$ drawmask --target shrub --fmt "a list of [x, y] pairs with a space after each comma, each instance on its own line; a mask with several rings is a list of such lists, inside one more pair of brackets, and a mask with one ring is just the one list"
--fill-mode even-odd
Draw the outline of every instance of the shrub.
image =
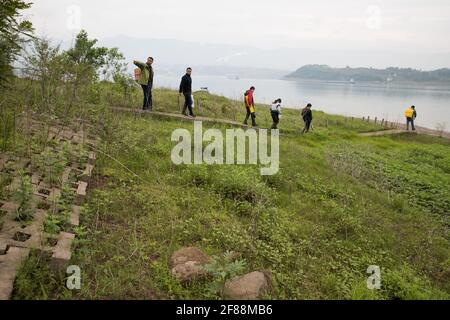
[[14, 195], [14, 200], [19, 203], [19, 207], [16, 212], [14, 218], [19, 221], [27, 221], [32, 219], [34, 214], [32, 207], [32, 188], [31, 179], [22, 169], [19, 173], [20, 177], [20, 184]]
[[208, 292], [212, 294], [216, 294], [221, 292], [226, 281], [235, 277], [239, 275], [246, 267], [246, 260], [236, 260], [234, 252], [228, 251], [222, 257], [218, 256], [213, 256], [211, 262], [203, 267], [205, 271], [209, 273], [212, 277], [212, 281], [208, 288]]

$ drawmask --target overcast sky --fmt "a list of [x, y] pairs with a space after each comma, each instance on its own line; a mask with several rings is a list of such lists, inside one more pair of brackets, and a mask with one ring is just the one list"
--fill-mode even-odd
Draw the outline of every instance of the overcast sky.
[[[165, 0], [32, 0], [35, 5], [24, 14], [34, 22], [38, 34], [62, 40], [71, 40], [80, 27], [85, 28], [91, 36], [101, 39], [122, 35], [140, 38], [171, 39], [207, 43], [245, 45], [262, 49], [299, 48], [328, 51], [339, 50], [348, 51], [389, 53], [398, 59], [391, 62], [401, 61], [402, 53], [407, 53], [411, 56], [417, 54], [417, 59], [410, 59], [411, 67], [424, 68], [438, 67], [431, 62], [433, 55], [440, 55], [440, 67], [450, 67], [450, 0], [341, 0], [337, 1], [313, 0], [309, 1], [287, 0], [229, 0], [225, 1], [199, 0], [183, 1]], [[379, 65], [373, 55], [368, 55], [366, 65]], [[327, 61], [331, 66], [337, 61]]]

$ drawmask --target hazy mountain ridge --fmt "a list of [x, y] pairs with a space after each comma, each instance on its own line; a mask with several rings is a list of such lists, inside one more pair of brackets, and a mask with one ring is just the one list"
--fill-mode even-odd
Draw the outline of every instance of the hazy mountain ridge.
[[[333, 50], [325, 50], [309, 47], [307, 43], [293, 43], [291, 48], [279, 48], [275, 42], [272, 49], [263, 49], [246, 45], [236, 45], [215, 43], [205, 40], [205, 42], [185, 41], [170, 39], [154, 39], [149, 34], [149, 38], [138, 38], [127, 36], [118, 36], [99, 39], [99, 45], [110, 47], [118, 47], [129, 60], [136, 59], [144, 59], [150, 55], [156, 59], [154, 67], [179, 66], [184, 67], [188, 65], [194, 67], [205, 66], [230, 68], [234, 67], [272, 70], [277, 71], [285, 71], [279, 76], [283, 76], [301, 65], [324, 64], [330, 64], [335, 66], [358, 65], [380, 68], [391, 66], [421, 68], [425, 70], [433, 70], [442, 67], [448, 67], [448, 52], [429, 53], [388, 51], [383, 49], [377, 50], [352, 50], [344, 48], [337, 48]], [[374, 66], [369, 61], [378, 61]], [[418, 65], [417, 61], [423, 61]]]

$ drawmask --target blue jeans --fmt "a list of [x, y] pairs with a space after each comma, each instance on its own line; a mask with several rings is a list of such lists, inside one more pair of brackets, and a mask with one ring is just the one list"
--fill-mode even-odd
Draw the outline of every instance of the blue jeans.
[[414, 119], [415, 118], [409, 118], [408, 116], [407, 121], [407, 130], [409, 130], [409, 124], [411, 123], [412, 130], [415, 130]]
[[279, 116], [279, 112], [277, 111], [271, 111], [271, 114], [273, 121], [272, 129], [278, 129], [278, 125], [280, 121]]
[[151, 87], [150, 87], [147, 85], [141, 85], [144, 95], [143, 106], [143, 110], [148, 110], [152, 111], [152, 104], [153, 106], [152, 99], [152, 92]]

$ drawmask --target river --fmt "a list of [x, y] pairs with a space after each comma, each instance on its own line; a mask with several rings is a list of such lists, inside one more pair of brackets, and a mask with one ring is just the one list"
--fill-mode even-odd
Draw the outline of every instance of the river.
[[[277, 98], [282, 98], [284, 107], [297, 109], [302, 108], [308, 103], [312, 103], [314, 109], [324, 111], [328, 113], [348, 116], [367, 117], [403, 122], [404, 118], [403, 113], [408, 106], [415, 105], [418, 115], [416, 121], [417, 125], [432, 129], [436, 129], [438, 125], [445, 124], [445, 131], [450, 131], [450, 87], [427, 86], [421, 87], [414, 85], [395, 86], [391, 84], [341, 83], [336, 83], [296, 80], [274, 79], [232, 79], [222, 76], [210, 76], [193, 74], [193, 90], [196, 91], [203, 87], [207, 87], [209, 92], [233, 99], [243, 99], [243, 94], [251, 85], [256, 87], [255, 102], [268, 104]], [[155, 87], [178, 88], [181, 76], [165, 75], [155, 75]]]

